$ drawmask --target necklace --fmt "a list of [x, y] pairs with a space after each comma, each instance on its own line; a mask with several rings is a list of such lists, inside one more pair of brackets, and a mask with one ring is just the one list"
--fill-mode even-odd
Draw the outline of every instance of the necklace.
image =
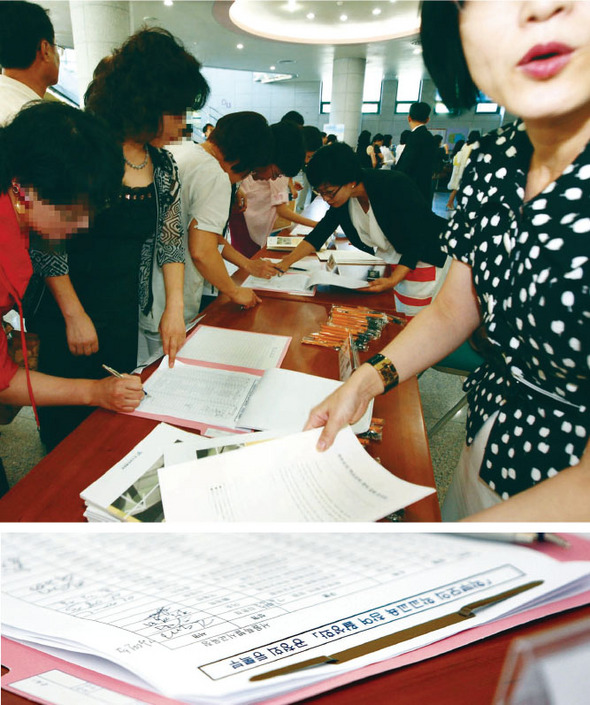
[[145, 157], [144, 161], [140, 164], [134, 164], [131, 162], [124, 156], [124, 160], [127, 165], [132, 168], [138, 170], [145, 168], [148, 162], [149, 155], [148, 150], [146, 145], [144, 145]]

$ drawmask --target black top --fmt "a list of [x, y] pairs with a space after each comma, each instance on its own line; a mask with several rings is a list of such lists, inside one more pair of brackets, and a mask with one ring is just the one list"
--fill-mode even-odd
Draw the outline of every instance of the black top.
[[528, 202], [523, 201], [532, 148], [522, 122], [504, 126], [475, 143], [461, 183], [457, 211], [444, 237], [446, 252], [470, 266], [481, 313], [493, 348], [490, 357], [468, 380], [465, 389], [471, 389], [466, 441], [470, 444], [485, 421], [498, 411], [485, 451], [480, 475], [503, 499], [520, 492], [578, 462], [588, 441], [590, 425], [588, 405], [590, 398], [590, 202], [587, 194], [590, 175], [590, 145], [583, 151], [561, 176]]
[[405, 147], [394, 169], [404, 173], [414, 181], [429, 204], [432, 199], [432, 176], [434, 169], [436, 157], [436, 144], [433, 136], [423, 124], [413, 130], [408, 136]]
[[[362, 180], [376, 219], [386, 238], [401, 256], [399, 263], [413, 270], [419, 261], [440, 267], [444, 265], [446, 257], [441, 248], [440, 233], [446, 225], [446, 220], [434, 214], [413, 182], [403, 174], [389, 170], [371, 170], [362, 171]], [[318, 251], [339, 225], [352, 244], [363, 251], [373, 253], [361, 240], [349, 214], [349, 201], [337, 208], [331, 207], [324, 217], [305, 239]]]

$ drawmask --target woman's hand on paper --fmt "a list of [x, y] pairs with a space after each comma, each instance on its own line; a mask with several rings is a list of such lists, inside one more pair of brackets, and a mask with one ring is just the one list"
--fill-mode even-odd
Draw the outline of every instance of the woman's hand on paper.
[[99, 406], [114, 411], [128, 413], [132, 412], [140, 403], [144, 397], [144, 393], [140, 377], [137, 375], [132, 375], [124, 374], [121, 378], [117, 378], [110, 376], [100, 380], [93, 381], [93, 398], [89, 404], [93, 406]]
[[75, 316], [66, 318], [66, 333], [69, 350], [74, 356], [88, 356], [99, 351], [99, 344], [96, 330], [91, 318], [83, 311]]
[[231, 296], [232, 300], [243, 308], [247, 309], [252, 308], [261, 302], [261, 300], [252, 289], [244, 287], [239, 287], [235, 294]]
[[261, 278], [269, 279], [277, 274], [277, 272], [274, 264], [265, 259], [251, 259], [247, 268], [247, 271], [253, 276]]
[[353, 424], [361, 418], [366, 409], [368, 404], [373, 397], [383, 392], [383, 384], [378, 374], [373, 367], [365, 364], [355, 371], [348, 381], [315, 407], [311, 411], [304, 430], [320, 427], [324, 427], [318, 441], [317, 447], [318, 451], [325, 451], [332, 445], [338, 432], [347, 425]]
[[166, 308], [160, 320], [159, 330], [162, 341], [164, 354], [169, 356], [169, 367], [173, 367], [178, 352], [186, 340], [186, 332], [182, 310], [173, 310]]
[[383, 278], [376, 279], [370, 282], [367, 287], [364, 287], [358, 291], [366, 291], [370, 293], [377, 293], [385, 291], [391, 290], [395, 287], [398, 282], [397, 281], [393, 281], [391, 277], [381, 277]]

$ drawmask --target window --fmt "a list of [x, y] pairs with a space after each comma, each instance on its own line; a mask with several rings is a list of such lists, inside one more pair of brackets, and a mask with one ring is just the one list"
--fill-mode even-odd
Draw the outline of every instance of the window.
[[481, 114], [481, 113], [492, 114], [498, 113], [499, 109], [499, 105], [497, 103], [489, 102], [478, 102], [475, 108], [475, 112]]
[[420, 100], [422, 82], [420, 74], [406, 74], [398, 77], [398, 81], [396, 98], [395, 111], [396, 114], [408, 114], [412, 103]]
[[[382, 72], [367, 69], [365, 73], [363, 92], [363, 99], [361, 111], [364, 114], [379, 114], [381, 109], [382, 83]], [[326, 114], [330, 113], [331, 103], [332, 76], [322, 81], [320, 95], [320, 114]]]

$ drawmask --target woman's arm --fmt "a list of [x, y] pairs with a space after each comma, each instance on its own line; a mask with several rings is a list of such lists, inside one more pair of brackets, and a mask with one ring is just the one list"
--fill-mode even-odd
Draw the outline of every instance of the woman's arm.
[[182, 347], [186, 338], [186, 331], [184, 323], [184, 301], [183, 297], [184, 277], [184, 263], [170, 262], [162, 266], [166, 299], [166, 305], [159, 324], [159, 330], [163, 345], [164, 354], [169, 356], [169, 366], [173, 367], [178, 350]]
[[189, 249], [190, 255], [198, 271], [214, 286], [236, 303], [249, 309], [261, 302], [260, 298], [249, 288], [241, 287], [234, 283], [228, 273], [218, 248], [218, 234], [199, 230], [196, 220], [192, 220], [189, 226]]
[[538, 522], [557, 521], [590, 521], [590, 443], [588, 443], [583, 456], [578, 464], [563, 470], [553, 477], [543, 481], [534, 487], [524, 491], [497, 505], [466, 518], [465, 521], [534, 521]]
[[[443, 286], [435, 301], [422, 312], [391, 342], [381, 352], [395, 364], [401, 382], [432, 365], [457, 348], [480, 325], [480, 314], [469, 265], [454, 260]], [[384, 387], [379, 375], [371, 365], [363, 364], [353, 374], [345, 384], [312, 410], [305, 428], [325, 427], [318, 441], [318, 450], [325, 450], [331, 445], [338, 431], [347, 424], [353, 423], [361, 417], [370, 399], [383, 392]]]
[[[100, 380], [72, 379], [54, 377], [31, 370], [30, 377], [36, 404], [40, 406], [54, 406], [73, 405], [98, 406], [115, 411], [130, 412], [136, 408], [144, 397], [141, 381], [137, 375], [125, 375], [121, 378], [109, 377]], [[28, 406], [31, 402], [27, 385], [25, 369], [19, 368], [6, 389], [0, 391], [0, 403]]]
[[290, 208], [286, 202], [275, 207], [278, 216], [286, 220], [314, 228], [317, 226], [318, 222], [305, 217]]
[[85, 311], [71, 282], [69, 274], [59, 276], [46, 277], [45, 282], [59, 307], [65, 321], [68, 346], [71, 353], [76, 356], [85, 355], [90, 355], [97, 352], [99, 348], [98, 338], [94, 324]]
[[265, 259], [249, 259], [239, 252], [219, 234], [218, 236], [218, 245], [222, 246], [221, 254], [224, 259], [245, 270], [253, 276], [263, 278], [270, 278], [277, 274], [277, 270], [272, 263]]

